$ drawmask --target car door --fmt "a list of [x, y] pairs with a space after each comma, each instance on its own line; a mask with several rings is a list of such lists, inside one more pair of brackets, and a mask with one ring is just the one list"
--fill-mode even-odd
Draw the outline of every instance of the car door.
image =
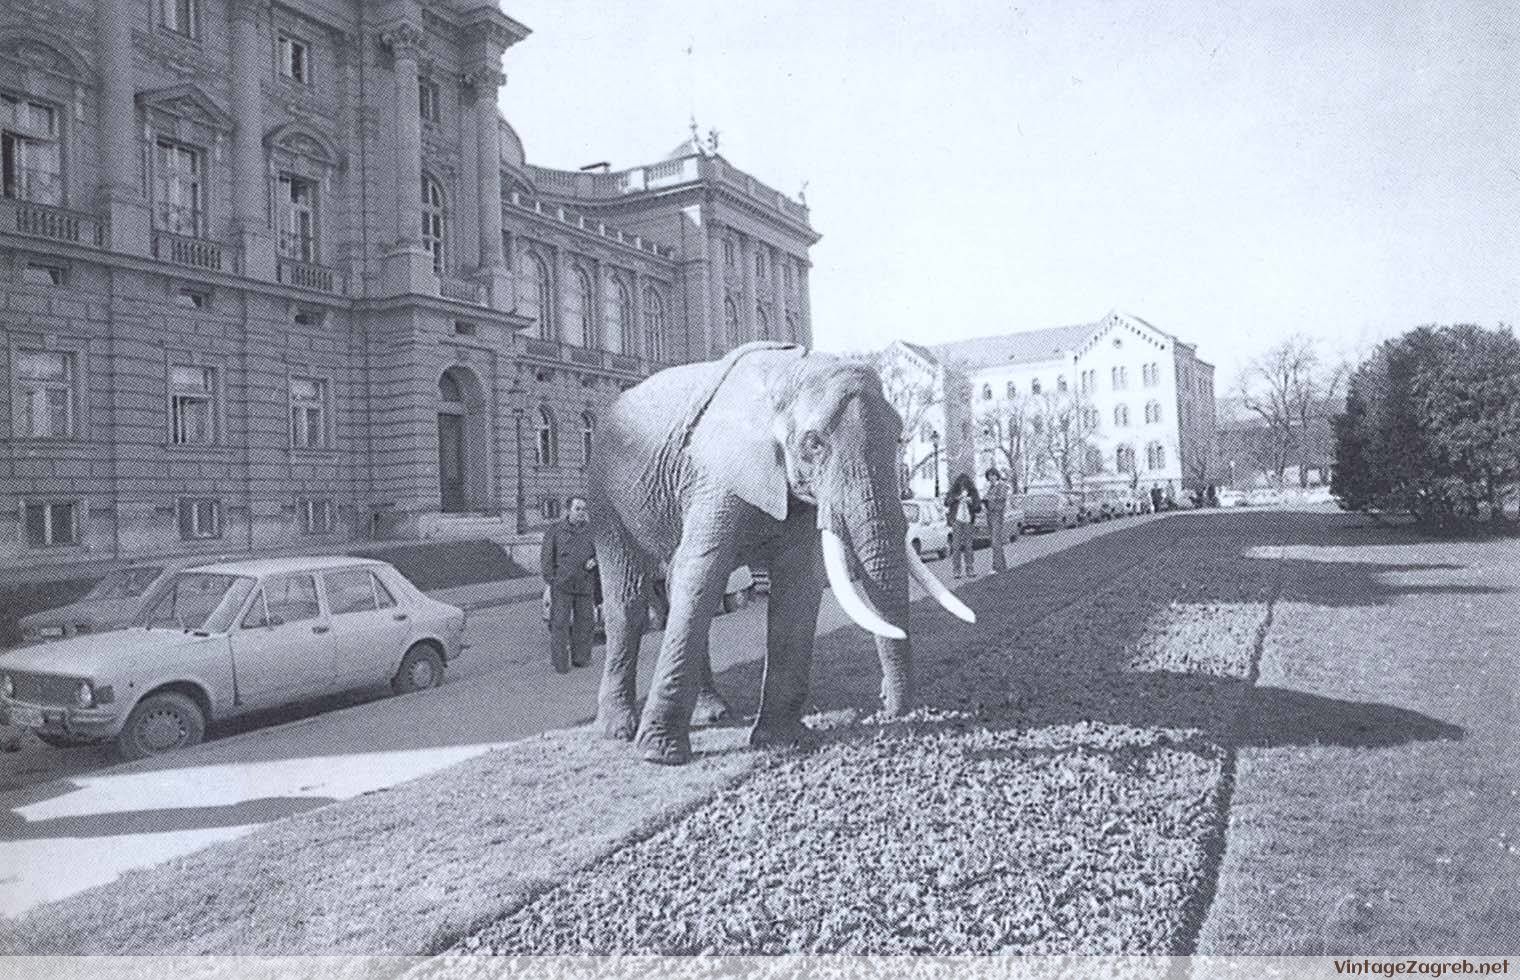
[[239, 702], [246, 707], [264, 706], [328, 692], [335, 686], [335, 650], [329, 619], [320, 606], [315, 575], [311, 573], [292, 573], [266, 578], [231, 638]]
[[408, 612], [399, 606], [393, 594], [367, 566], [324, 571], [321, 577], [329, 611], [336, 659], [336, 671], [339, 685], [362, 684], [390, 679], [399, 665], [411, 625]]

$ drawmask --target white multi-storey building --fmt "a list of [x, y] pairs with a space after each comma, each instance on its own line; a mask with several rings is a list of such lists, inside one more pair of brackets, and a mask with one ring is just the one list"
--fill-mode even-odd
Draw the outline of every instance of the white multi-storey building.
[[1202, 491], [1217, 482], [1213, 366], [1197, 358], [1196, 348], [1134, 315], [1112, 312], [1097, 322], [969, 340], [933, 348], [939, 360], [968, 379], [978, 473], [993, 465], [1011, 473], [1020, 486], [1124, 486], [1169, 494]]

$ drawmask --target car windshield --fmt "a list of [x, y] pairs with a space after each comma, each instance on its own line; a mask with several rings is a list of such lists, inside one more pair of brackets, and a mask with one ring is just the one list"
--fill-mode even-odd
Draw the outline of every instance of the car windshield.
[[195, 572], [181, 572], [166, 584], [148, 610], [141, 624], [150, 629], [176, 629], [194, 632], [219, 633], [229, 629], [240, 607], [255, 586], [255, 580], [249, 577]]
[[115, 570], [108, 574], [89, 591], [84, 598], [88, 600], [123, 599], [141, 597], [163, 572], [163, 567], [142, 566]]

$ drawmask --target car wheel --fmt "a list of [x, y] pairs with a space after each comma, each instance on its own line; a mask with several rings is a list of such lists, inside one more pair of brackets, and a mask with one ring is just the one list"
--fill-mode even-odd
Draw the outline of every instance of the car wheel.
[[140, 759], [195, 745], [201, 742], [204, 736], [205, 718], [199, 706], [189, 696], [173, 691], [165, 691], [147, 696], [133, 709], [116, 741], [117, 751], [126, 760]]
[[443, 679], [444, 669], [443, 659], [433, 646], [425, 644], [417, 644], [407, 652], [396, 675], [392, 681], [392, 688], [398, 695], [440, 685]]
[[60, 733], [36, 731], [36, 735], [41, 741], [50, 746], [61, 749], [82, 747], [96, 744], [97, 740], [73, 736]]

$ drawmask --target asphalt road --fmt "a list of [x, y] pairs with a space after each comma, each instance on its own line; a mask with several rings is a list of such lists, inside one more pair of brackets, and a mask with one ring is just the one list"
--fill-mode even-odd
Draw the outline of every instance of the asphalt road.
[[[592, 666], [559, 676], [549, 666], [540, 602], [535, 599], [470, 614], [467, 655], [452, 665], [442, 687], [395, 698], [386, 690], [360, 692], [213, 728], [208, 742], [194, 749], [132, 764], [114, 764], [104, 749], [57, 750], [35, 745], [0, 756], [0, 915], [11, 915], [112, 880], [128, 869], [148, 866], [248, 832], [269, 821], [419, 777], [516, 739], [592, 720], [603, 652], [598, 646]], [[711, 644], [715, 673], [762, 656], [766, 607], [763, 599], [714, 621]], [[1010, 564], [1019, 564], [1156, 517], [1143, 517], [1025, 538], [1007, 548]], [[647, 635], [641, 657], [641, 691], [652, 672], [661, 634]], [[824, 601], [818, 630], [825, 633], [847, 623], [835, 602]], [[948, 561], [929, 563], [941, 578], [949, 578]], [[989, 572], [990, 554], [977, 555], [982, 575]]]

